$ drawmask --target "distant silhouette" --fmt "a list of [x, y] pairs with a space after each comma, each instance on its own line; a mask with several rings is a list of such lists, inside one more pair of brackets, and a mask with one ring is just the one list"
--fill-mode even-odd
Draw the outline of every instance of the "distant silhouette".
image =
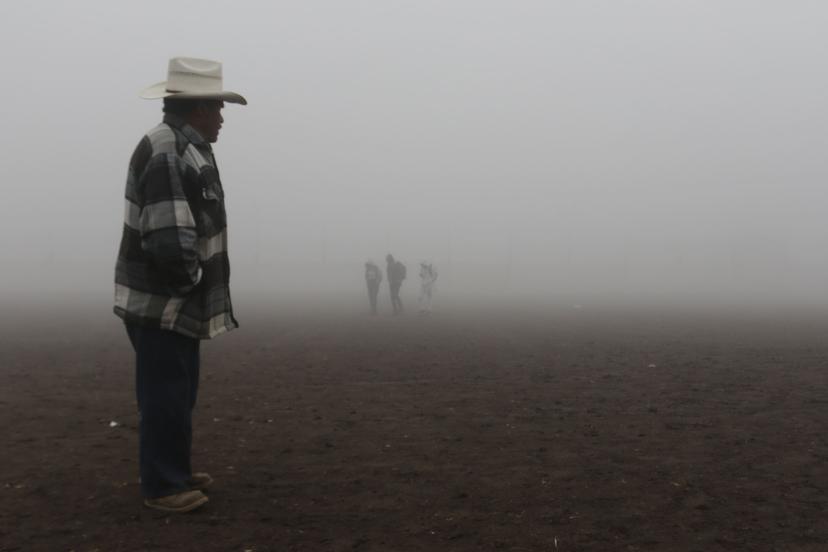
[[422, 262], [420, 270], [421, 285], [420, 302], [420, 314], [430, 314], [432, 307], [432, 297], [434, 285], [437, 279], [437, 272], [431, 263]]
[[377, 315], [377, 301], [379, 288], [383, 278], [382, 272], [376, 264], [371, 261], [365, 262], [365, 280], [367, 285], [371, 310], [372, 315]]
[[386, 255], [387, 267], [387, 272], [393, 311], [396, 316], [403, 313], [403, 305], [399, 295], [400, 289], [403, 281], [406, 277], [406, 268], [404, 264], [395, 260], [391, 254]]

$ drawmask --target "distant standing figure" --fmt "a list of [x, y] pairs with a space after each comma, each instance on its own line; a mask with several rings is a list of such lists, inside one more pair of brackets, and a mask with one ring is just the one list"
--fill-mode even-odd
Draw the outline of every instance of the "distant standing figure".
[[377, 313], [377, 299], [380, 285], [383, 278], [382, 272], [376, 264], [371, 261], [365, 262], [365, 278], [368, 290], [371, 312], [375, 316]]
[[388, 254], [386, 257], [387, 265], [387, 274], [389, 283], [390, 293], [393, 311], [393, 314], [398, 315], [403, 313], [403, 305], [399, 295], [400, 290], [402, 283], [406, 276], [406, 269], [403, 263], [396, 261], [392, 255]]
[[420, 314], [430, 314], [432, 306], [432, 297], [434, 285], [437, 279], [437, 273], [432, 264], [430, 263], [422, 262], [420, 272], [421, 283], [420, 304]]

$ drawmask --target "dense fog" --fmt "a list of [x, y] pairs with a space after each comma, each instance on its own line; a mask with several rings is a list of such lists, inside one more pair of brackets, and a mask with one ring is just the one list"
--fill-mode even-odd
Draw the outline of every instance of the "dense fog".
[[276, 296], [304, 292], [363, 292], [362, 263], [392, 253], [408, 265], [408, 287], [415, 288], [418, 262], [431, 260], [440, 272], [439, 293], [499, 296], [533, 294], [575, 302], [599, 298], [812, 302], [828, 304], [827, 136], [828, 5], [814, 1], [453, 1], [101, 2], [0, 3], [4, 82], [0, 222], [3, 263], [0, 297], [81, 293], [109, 297], [123, 218], [123, 196], [128, 159], [142, 134], [161, 120], [161, 102], [139, 99], [141, 89], [166, 78], [167, 59], [176, 55], [222, 60], [225, 88], [246, 95], [249, 106], [227, 105], [223, 130], [215, 149], [226, 193], [234, 293]]

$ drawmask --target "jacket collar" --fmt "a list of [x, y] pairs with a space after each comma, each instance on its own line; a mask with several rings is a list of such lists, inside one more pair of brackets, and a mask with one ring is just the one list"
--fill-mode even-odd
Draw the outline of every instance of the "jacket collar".
[[211, 149], [210, 144], [191, 126], [180, 116], [168, 113], [164, 115], [163, 122], [164, 123], [178, 130], [192, 143], [197, 146], [203, 146]]

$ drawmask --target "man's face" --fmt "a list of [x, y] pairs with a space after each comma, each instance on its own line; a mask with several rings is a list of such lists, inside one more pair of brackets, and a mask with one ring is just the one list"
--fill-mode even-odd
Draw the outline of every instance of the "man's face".
[[218, 135], [224, 120], [221, 113], [225, 102], [219, 101], [214, 102], [202, 102], [195, 112], [190, 124], [203, 136], [205, 140], [211, 143], [215, 143], [218, 139]]

